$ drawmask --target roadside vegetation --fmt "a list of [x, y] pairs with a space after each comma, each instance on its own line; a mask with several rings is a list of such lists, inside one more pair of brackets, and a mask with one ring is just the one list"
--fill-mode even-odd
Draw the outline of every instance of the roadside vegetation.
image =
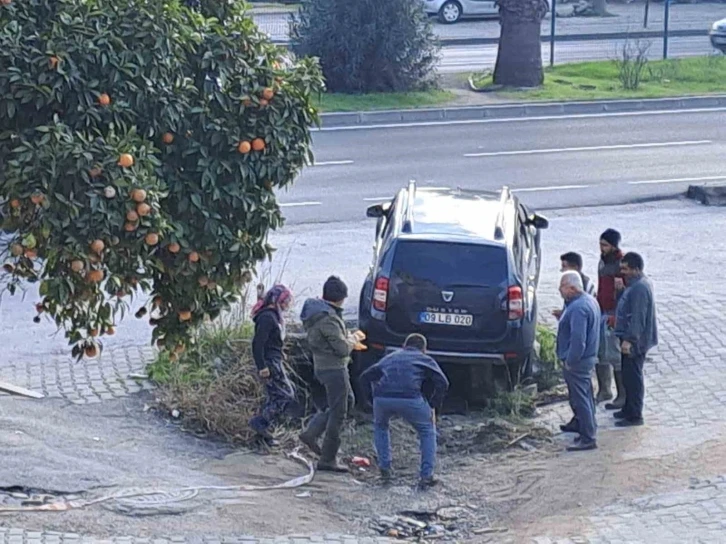
[[692, 95], [702, 95], [726, 92], [726, 56], [721, 55], [656, 61], [645, 61], [637, 48], [626, 60], [623, 56], [617, 60], [566, 64], [547, 69], [544, 83], [541, 87], [532, 89], [506, 89], [494, 85], [491, 73], [487, 72], [471, 75], [472, 89], [482, 92], [491, 92], [499, 98], [521, 101], [544, 100], [562, 101], [573, 100], [652, 98]]
[[435, 89], [426, 91], [395, 93], [377, 93], [357, 94], [329, 93], [322, 94], [318, 99], [316, 105], [321, 112], [344, 112], [426, 108], [445, 105], [457, 98], [452, 91]]

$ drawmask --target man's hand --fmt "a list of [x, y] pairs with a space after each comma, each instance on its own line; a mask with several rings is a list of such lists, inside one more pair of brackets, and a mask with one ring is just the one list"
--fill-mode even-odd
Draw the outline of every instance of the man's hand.
[[616, 316], [612, 315], [607, 317], [607, 324], [610, 328], [614, 328], [616, 325]]
[[625, 287], [624, 280], [621, 278], [616, 277], [614, 280], [614, 286], [616, 290], [616, 291], [620, 291], [624, 290]]
[[359, 342], [363, 342], [366, 338], [366, 337], [365, 333], [359, 330], [355, 330], [352, 334], [355, 339]]
[[561, 318], [563, 312], [562, 309], [554, 309], [556, 310], [552, 310], [551, 314], [558, 320]]
[[632, 353], [632, 344], [628, 341], [623, 341], [621, 344], [621, 351], [623, 355], [630, 356]]
[[269, 368], [265, 368], [259, 371], [259, 377], [262, 379], [269, 379], [271, 375]]

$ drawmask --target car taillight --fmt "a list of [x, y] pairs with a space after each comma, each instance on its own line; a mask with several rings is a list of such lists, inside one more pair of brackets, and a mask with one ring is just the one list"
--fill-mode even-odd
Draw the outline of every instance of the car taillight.
[[524, 318], [524, 303], [522, 289], [518, 286], [510, 286], [508, 290], [508, 320], [516, 320]]
[[389, 283], [388, 278], [380, 277], [376, 281], [373, 296], [373, 309], [378, 311], [385, 312], [387, 308], [387, 302]]

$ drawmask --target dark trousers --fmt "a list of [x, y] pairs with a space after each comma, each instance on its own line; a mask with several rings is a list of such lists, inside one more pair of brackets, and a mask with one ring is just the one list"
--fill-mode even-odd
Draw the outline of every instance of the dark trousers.
[[590, 442], [595, 441], [597, 426], [595, 416], [596, 406], [593, 391], [591, 376], [591, 370], [583, 371], [566, 369], [564, 372], [564, 377], [568, 387], [569, 397], [569, 402], [575, 417], [578, 423], [579, 433], [584, 442]]
[[628, 419], [642, 419], [643, 408], [645, 391], [643, 366], [645, 359], [645, 355], [634, 354], [629, 356], [623, 355], [622, 360], [622, 375], [626, 398], [625, 404], [623, 410]]
[[250, 427], [254, 430], [259, 433], [265, 434], [271, 425], [276, 422], [289, 406], [295, 399], [295, 394], [293, 386], [281, 366], [270, 365], [270, 377], [264, 383], [266, 396], [258, 414], [250, 422]]
[[349, 373], [347, 368], [341, 369], [315, 371], [315, 375], [318, 381], [325, 387], [327, 403], [327, 409], [317, 413], [312, 417], [304, 434], [314, 440], [325, 434], [322, 446], [321, 464], [331, 464], [335, 462], [341, 442], [340, 436], [342, 428], [349, 411], [353, 408], [355, 401], [351, 387]]

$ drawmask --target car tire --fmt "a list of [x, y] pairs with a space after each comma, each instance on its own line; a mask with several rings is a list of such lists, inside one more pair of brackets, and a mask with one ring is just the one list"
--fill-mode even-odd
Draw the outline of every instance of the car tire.
[[461, 4], [455, 0], [449, 0], [440, 8], [438, 16], [439, 21], [444, 24], [453, 24], [458, 22], [463, 14], [463, 10]]

